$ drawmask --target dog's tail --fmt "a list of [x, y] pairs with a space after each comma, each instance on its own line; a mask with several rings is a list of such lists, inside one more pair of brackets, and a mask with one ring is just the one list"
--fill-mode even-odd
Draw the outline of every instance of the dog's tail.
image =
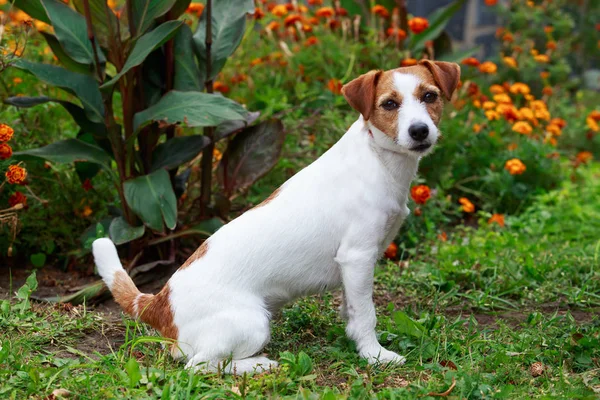
[[169, 299], [169, 288], [168, 283], [158, 295], [141, 293], [120, 262], [116, 248], [113, 242], [106, 237], [93, 241], [93, 254], [98, 271], [116, 301], [126, 313], [147, 323], [156, 329], [165, 337], [177, 339], [177, 331], [174, 327], [173, 316]]

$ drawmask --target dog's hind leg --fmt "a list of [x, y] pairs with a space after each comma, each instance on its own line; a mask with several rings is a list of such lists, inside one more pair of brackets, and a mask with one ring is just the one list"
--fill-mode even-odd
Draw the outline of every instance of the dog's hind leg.
[[245, 373], [259, 373], [268, 371], [272, 368], [277, 367], [278, 363], [263, 356], [256, 356], [243, 359], [225, 360], [214, 360], [206, 361], [206, 357], [201, 354], [197, 354], [187, 363], [186, 368], [192, 368], [197, 371], [204, 372], [215, 372], [220, 371], [227, 374], [234, 374], [239, 375]]

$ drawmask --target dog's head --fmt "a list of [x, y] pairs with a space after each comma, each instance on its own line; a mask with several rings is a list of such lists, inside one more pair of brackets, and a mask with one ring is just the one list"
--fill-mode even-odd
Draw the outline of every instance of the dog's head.
[[442, 96], [449, 100], [457, 87], [460, 79], [460, 68], [457, 63], [423, 60], [418, 65], [385, 71], [371, 71], [351, 81], [342, 88], [342, 93], [353, 108], [361, 113], [379, 145], [394, 151], [421, 156], [430, 151], [436, 143], [440, 135], [437, 126], [441, 118], [443, 107]]

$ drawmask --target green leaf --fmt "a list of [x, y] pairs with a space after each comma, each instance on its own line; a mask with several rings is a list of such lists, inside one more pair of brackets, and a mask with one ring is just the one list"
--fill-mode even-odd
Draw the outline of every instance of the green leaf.
[[31, 291], [35, 291], [38, 287], [38, 282], [36, 277], [36, 273], [35, 271], [31, 274], [30, 274], [26, 280], [26, 283], [28, 287], [29, 287]]
[[46, 261], [46, 254], [44, 253], [35, 253], [30, 256], [30, 260], [33, 266], [37, 268], [40, 268], [44, 266]]
[[208, 137], [201, 135], [195, 135], [191, 136], [175, 137], [157, 146], [153, 154], [153, 159], [152, 161], [151, 172], [162, 168], [169, 170], [175, 168], [193, 159], [207, 146], [212, 142]]
[[[99, 44], [104, 47], [108, 47], [109, 41], [111, 34], [111, 26], [115, 36], [117, 31], [117, 26], [120, 22], [112, 10], [107, 5], [106, 0], [89, 0], [90, 12], [93, 28], [94, 26], [94, 32]], [[85, 15], [84, 2], [86, 0], [71, 0], [75, 8], [80, 14]], [[126, 33], [125, 30], [121, 30], [122, 34]]]
[[191, 2], [191, 0], [175, 0], [174, 4], [169, 13], [170, 17], [174, 19], [179, 17], [180, 16], [186, 11], [189, 6]]
[[[225, 64], [228, 58], [236, 49], [239, 45], [245, 32], [246, 14], [254, 12], [254, 0], [220, 0], [213, 2], [212, 15], [211, 76], [206, 77], [206, 79], [213, 79], [221, 70]], [[193, 38], [196, 45], [197, 53], [200, 63], [201, 68], [206, 70], [206, 32], [207, 14], [205, 11], [202, 15]]]
[[[57, 38], [66, 53], [76, 62], [84, 64], [94, 64], [94, 54], [92, 44], [88, 37], [85, 17], [77, 12], [61, 1], [57, 0], [41, 0], [53, 27]], [[98, 55], [99, 63], [105, 63], [106, 59], [98, 44], [96, 48]]]
[[127, 203], [130, 207], [140, 218], [147, 226], [156, 231], [163, 231], [163, 219], [168, 229], [174, 229], [177, 223], [177, 208], [176, 199], [168, 173], [164, 168], [147, 175], [124, 182], [124, 192]]
[[77, 96], [82, 103], [86, 114], [89, 119], [94, 122], [100, 122], [103, 120], [104, 108], [102, 101], [102, 97], [95, 79], [89, 76], [73, 72], [61, 67], [40, 63], [32, 63], [23, 59], [19, 59], [13, 65], [17, 68], [27, 71], [48, 84], [59, 87]]
[[144, 35], [137, 40], [121, 71], [117, 74], [109, 81], [100, 87], [102, 88], [106, 88], [117, 82], [120, 78], [132, 68], [141, 64], [151, 52], [162, 46], [165, 42], [172, 38], [183, 23], [182, 21], [169, 21], [164, 23], [152, 31]]
[[89, 75], [92, 71], [89, 65], [79, 63], [72, 59], [65, 51], [60, 44], [58, 40], [55, 36], [51, 34], [46, 32], [40, 31], [39, 33], [43, 35], [46, 41], [61, 64], [69, 70], [83, 74], [87, 74]]
[[110, 166], [111, 158], [105, 151], [98, 147], [89, 144], [77, 139], [68, 139], [56, 142], [40, 148], [32, 149], [16, 152], [12, 155], [16, 158], [39, 157], [53, 162], [64, 163], [71, 163], [77, 161], [83, 161], [95, 163], [110, 171]]
[[134, 240], [139, 238], [143, 236], [145, 231], [145, 227], [143, 226], [134, 227], [128, 224], [128, 222], [122, 217], [118, 217], [113, 220], [109, 228], [109, 235], [111, 239], [116, 245], [120, 245]]
[[189, 26], [183, 25], [175, 37], [174, 42], [175, 61], [174, 90], [183, 91], [202, 91], [204, 87], [204, 77], [197, 65], [195, 59], [191, 50], [194, 45], [192, 37], [192, 32]]
[[393, 317], [396, 324], [397, 331], [398, 333], [419, 338], [425, 335], [425, 328], [419, 323], [410, 318], [406, 313], [399, 311], [395, 313]]
[[125, 371], [126, 371], [129, 378], [129, 383], [131, 387], [135, 386], [141, 380], [142, 376], [141, 374], [139, 365], [135, 358], [130, 358], [127, 362], [125, 366]]
[[465, 49], [461, 51], [456, 51], [442, 56], [437, 60], [441, 61], [454, 62], [460, 63], [464, 59], [473, 55], [474, 54], [479, 52], [481, 46], [475, 46], [477, 47]]
[[216, 126], [225, 121], [232, 120], [244, 120], [247, 111], [239, 104], [229, 99], [217, 94], [211, 94], [199, 92], [188, 92], [170, 91], [156, 104], [147, 109], [137, 113], [134, 117], [134, 129], [137, 130], [151, 122], [156, 121], [163, 121], [172, 124], [183, 122], [188, 126], [193, 127]]
[[216, 128], [214, 136], [214, 141], [216, 142], [239, 132], [246, 127], [250, 125], [260, 116], [260, 111], [254, 112], [248, 112], [245, 120], [236, 120], [226, 121], [221, 124]]
[[26, 13], [33, 18], [49, 24], [51, 23], [43, 6], [40, 0], [15, 0], [13, 5]]
[[168, 12], [176, 1], [174, 0], [132, 0], [134, 21], [136, 31], [138, 36], [144, 33], [149, 28], [156, 18], [161, 16]]
[[411, 36], [409, 48], [414, 52], [418, 52], [424, 48], [427, 41], [435, 39], [442, 33], [452, 16], [462, 7], [466, 0], [457, 0], [444, 7], [439, 8], [430, 15], [428, 19], [429, 21], [429, 28], [422, 32]]
[[247, 128], [234, 137], [224, 154], [217, 171], [218, 178], [226, 193], [229, 197], [235, 190], [244, 190], [270, 170], [276, 164], [281, 152], [285, 135], [281, 121], [273, 119], [251, 127]]

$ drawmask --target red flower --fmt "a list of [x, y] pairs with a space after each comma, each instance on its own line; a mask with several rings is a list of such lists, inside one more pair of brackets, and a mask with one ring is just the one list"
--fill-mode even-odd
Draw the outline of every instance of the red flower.
[[393, 241], [388, 247], [385, 252], [384, 255], [387, 259], [394, 259], [397, 257], [398, 247]]
[[410, 29], [413, 33], [418, 34], [424, 31], [425, 30], [429, 27], [429, 23], [427, 19], [420, 17], [415, 17], [408, 21], [408, 24]]
[[11, 157], [12, 155], [12, 149], [10, 145], [6, 143], [0, 143], [0, 160], [5, 160]]
[[388, 28], [387, 31], [387, 35], [390, 36], [397, 36], [400, 41], [405, 39], [407, 37], [407, 33], [403, 29], [397, 28]]
[[318, 43], [318, 41], [317, 37], [313, 36], [310, 37], [305, 40], [304, 45], [307, 47], [314, 45]]
[[88, 178], [86, 178], [82, 184], [82, 187], [86, 192], [94, 188], [93, 187], [93, 186], [90, 179]]
[[18, 191], [15, 192], [15, 193], [10, 196], [8, 200], [10, 207], [13, 207], [18, 204], [22, 204], [25, 208], [27, 205], [27, 197], [22, 193]]
[[480, 64], [479, 60], [478, 60], [474, 57], [470, 57], [463, 59], [461, 62], [461, 64], [475, 67], [478, 67]]
[[229, 92], [230, 90], [230, 88], [225, 84], [219, 81], [215, 81], [213, 87], [214, 90], [225, 94]]
[[327, 86], [327, 87], [333, 94], [337, 95], [341, 94], [342, 84], [338, 79], [333, 78], [328, 81]]
[[374, 14], [378, 15], [383, 18], [385, 18], [389, 17], [389, 12], [384, 6], [380, 5], [376, 5], [372, 7], [371, 12]]
[[418, 185], [411, 188], [411, 196], [415, 203], [420, 204], [424, 204], [429, 200], [431, 196], [431, 192], [430, 188], [426, 185]]
[[25, 180], [27, 176], [27, 171], [23, 168], [18, 165], [10, 165], [5, 175], [9, 184], [22, 184]]

